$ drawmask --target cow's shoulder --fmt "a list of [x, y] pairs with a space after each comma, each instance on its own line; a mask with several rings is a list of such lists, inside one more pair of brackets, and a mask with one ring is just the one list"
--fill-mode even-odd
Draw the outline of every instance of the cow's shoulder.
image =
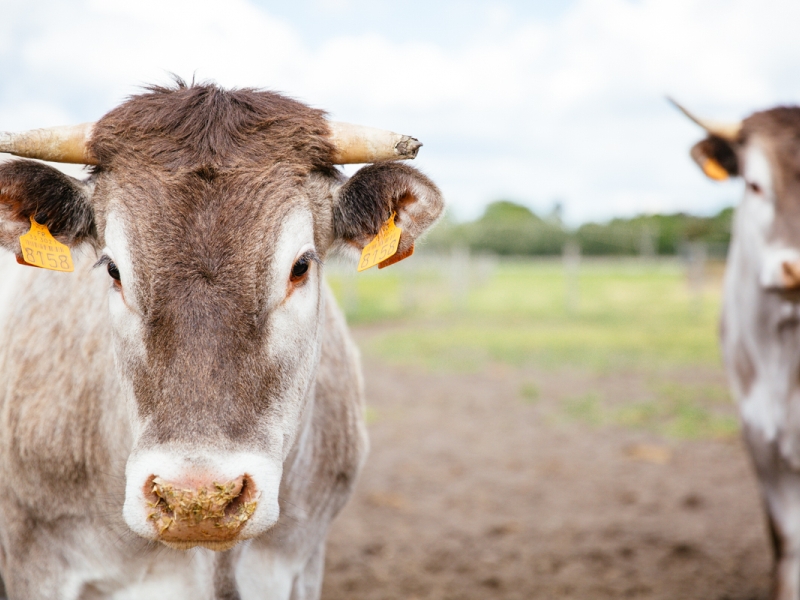
[[60, 273], [19, 266], [10, 254], [4, 252], [1, 277], [7, 283], [0, 299], [0, 368], [0, 472], [7, 490], [11, 490], [24, 504], [31, 498], [30, 510], [50, 516], [67, 512], [84, 513], [113, 468], [115, 458], [114, 445], [124, 446], [127, 441], [126, 431], [109, 431], [124, 420], [113, 418], [124, 410], [115, 374], [106, 304], [107, 275], [99, 269], [92, 270], [93, 252], [75, 253], [75, 273]]

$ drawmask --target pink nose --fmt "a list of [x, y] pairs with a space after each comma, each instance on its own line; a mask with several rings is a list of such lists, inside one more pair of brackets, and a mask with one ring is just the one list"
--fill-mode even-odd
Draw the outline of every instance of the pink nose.
[[252, 481], [247, 475], [222, 483], [203, 478], [192, 478], [170, 483], [154, 475], [149, 478], [144, 491], [151, 511], [148, 518], [153, 522], [159, 540], [178, 547], [189, 547], [199, 544], [216, 544], [234, 541], [246, 522], [253, 514], [257, 505], [257, 494]]
[[800, 262], [793, 262], [785, 261], [782, 265], [782, 275], [784, 287], [788, 289], [797, 289], [800, 285]]

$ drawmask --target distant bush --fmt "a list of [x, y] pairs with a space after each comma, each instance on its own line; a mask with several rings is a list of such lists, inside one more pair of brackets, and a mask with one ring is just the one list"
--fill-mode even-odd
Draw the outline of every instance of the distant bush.
[[680, 253], [687, 242], [706, 242], [718, 252], [724, 252], [729, 244], [733, 209], [728, 207], [712, 217], [701, 217], [683, 213], [644, 215], [628, 219], [614, 219], [605, 223], [587, 223], [572, 231], [564, 227], [558, 218], [542, 218], [526, 207], [505, 199], [490, 204], [480, 218], [474, 221], [459, 224], [446, 217], [434, 230], [426, 242], [429, 248], [444, 250], [457, 246], [465, 246], [475, 253], [494, 253], [500, 255], [559, 255], [568, 239], [575, 239], [584, 255], [632, 255], [647, 254], [674, 255]]
[[533, 213], [530, 209], [508, 201], [498, 201], [488, 206], [483, 216], [475, 222], [467, 224], [464, 229], [464, 240], [471, 249], [477, 252], [489, 252], [501, 255], [559, 255], [567, 238], [567, 233], [559, 223], [546, 221]]
[[640, 216], [629, 219], [615, 219], [603, 224], [587, 223], [578, 228], [575, 234], [583, 253], [589, 255], [631, 254], [653, 253], [663, 255], [671, 255], [678, 254], [687, 242], [704, 242], [724, 251], [729, 243], [733, 209], [728, 207], [712, 217], [701, 217], [681, 213]]
[[427, 241], [429, 247], [443, 249], [455, 246], [465, 246], [477, 253], [492, 253], [500, 255], [556, 255], [561, 254], [563, 246], [569, 235], [559, 222], [542, 219], [526, 207], [509, 201], [497, 201], [488, 206], [482, 217], [475, 221], [461, 224], [457, 224], [446, 218], [435, 229]]

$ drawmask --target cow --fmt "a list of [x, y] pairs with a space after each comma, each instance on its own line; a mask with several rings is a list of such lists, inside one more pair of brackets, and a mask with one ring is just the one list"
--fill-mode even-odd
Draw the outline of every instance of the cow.
[[[226, 90], [212, 83], [175, 83], [142, 90], [92, 124], [0, 135], [0, 151], [26, 156], [0, 164], [0, 372], [0, 568], [9, 598], [92, 599], [96, 598], [311, 599], [320, 597], [326, 532], [351, 493], [367, 452], [360, 358], [323, 276], [324, 260], [337, 250], [357, 255], [393, 217], [400, 234], [396, 257], [409, 255], [417, 238], [436, 221], [443, 209], [442, 194], [428, 177], [397, 159], [413, 158], [421, 144], [412, 137], [328, 120], [325, 113], [277, 93], [253, 89]], [[72, 249], [73, 273], [26, 267], [19, 239], [35, 226], [45, 226], [54, 239]], [[90, 165], [83, 181], [32, 158]], [[347, 179], [336, 165], [369, 162]]]
[[740, 176], [745, 182], [744, 197], [736, 209], [725, 276], [720, 340], [730, 386], [739, 406], [744, 439], [752, 457], [765, 504], [775, 559], [773, 597], [778, 600], [800, 599], [800, 107], [780, 107], [753, 114], [739, 123], [702, 120], [677, 104], [684, 113], [706, 131], [707, 136], [691, 148], [691, 155], [708, 177], [717, 181]]

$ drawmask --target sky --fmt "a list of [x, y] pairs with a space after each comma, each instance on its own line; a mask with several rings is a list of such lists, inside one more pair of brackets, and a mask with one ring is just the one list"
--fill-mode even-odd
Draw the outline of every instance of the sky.
[[0, 131], [93, 121], [148, 83], [169, 83], [170, 73], [231, 87], [256, 87], [279, 91], [330, 113], [330, 118], [388, 129], [417, 137], [424, 145], [414, 163], [440, 186], [455, 218], [475, 219], [490, 201], [509, 198], [544, 214], [562, 202], [566, 221], [571, 224], [650, 212], [679, 211], [708, 214], [735, 203], [743, 191], [741, 181], [715, 183], [704, 178], [687, 153], [703, 134], [663, 99], [668, 93], [704, 116], [732, 120], [778, 104], [793, 104], [800, 101], [800, 38], [795, 31], [800, 19], [800, 3], [795, 0], [439, 0], [280, 0], [135, 0], [0, 0]]

